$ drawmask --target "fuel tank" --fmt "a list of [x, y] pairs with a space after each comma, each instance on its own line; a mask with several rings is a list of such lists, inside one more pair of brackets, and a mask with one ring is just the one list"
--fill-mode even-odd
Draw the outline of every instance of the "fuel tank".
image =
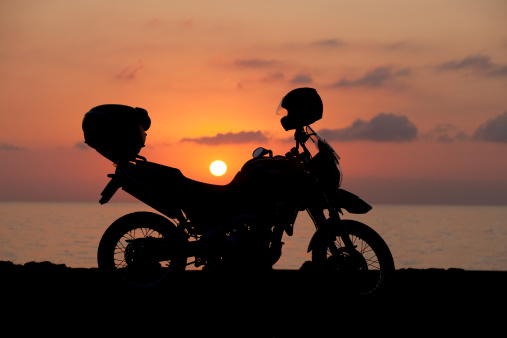
[[309, 175], [304, 169], [302, 165], [293, 160], [289, 160], [284, 156], [276, 156], [272, 157], [267, 157], [255, 158], [248, 161], [242, 167], [237, 179], [239, 184], [244, 184], [255, 198], [266, 200], [290, 201], [294, 203], [298, 202], [309, 192], [308, 189], [311, 183]]
[[302, 174], [303, 171], [301, 166], [296, 163], [295, 161], [289, 160], [284, 156], [275, 156], [273, 157], [268, 157], [254, 158], [246, 162], [241, 169], [241, 173], [254, 180], [263, 180], [276, 181], [281, 179], [284, 182], [295, 178]]

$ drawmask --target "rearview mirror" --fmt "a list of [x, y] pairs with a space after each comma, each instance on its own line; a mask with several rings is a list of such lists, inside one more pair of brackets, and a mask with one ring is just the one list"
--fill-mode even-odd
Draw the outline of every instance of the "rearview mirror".
[[253, 157], [256, 158], [266, 156], [264, 155], [269, 154], [269, 157], [272, 157], [273, 155], [271, 150], [266, 149], [262, 147], [258, 147], [260, 148], [255, 149], [253, 153]]

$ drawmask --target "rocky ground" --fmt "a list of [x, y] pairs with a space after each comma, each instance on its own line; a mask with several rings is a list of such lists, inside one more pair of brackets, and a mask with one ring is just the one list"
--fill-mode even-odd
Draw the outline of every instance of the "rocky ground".
[[187, 271], [179, 279], [161, 287], [134, 289], [108, 283], [97, 269], [70, 268], [48, 262], [31, 262], [21, 265], [0, 261], [0, 279], [2, 312], [1, 321], [5, 332], [15, 332], [15, 336], [29, 334], [78, 335], [95, 334], [106, 335], [149, 336], [158, 335], [182, 337], [203, 335], [243, 337], [328, 337], [353, 335], [363, 337], [372, 334], [384, 336], [455, 336], [466, 333], [489, 337], [505, 331], [507, 291], [507, 271], [466, 271], [458, 269], [402, 269], [395, 272], [388, 289], [378, 295], [366, 297], [352, 295], [346, 282], [335, 277], [320, 276], [300, 271], [276, 270], [264, 276], [229, 275], [214, 275], [198, 271]]

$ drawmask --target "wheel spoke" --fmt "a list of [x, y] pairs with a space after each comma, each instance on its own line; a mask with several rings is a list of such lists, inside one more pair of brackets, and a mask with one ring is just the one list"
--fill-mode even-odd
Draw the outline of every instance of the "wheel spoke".
[[[149, 237], [158, 238], [163, 238], [164, 236], [157, 230], [147, 227], [138, 227], [126, 232], [118, 239], [113, 252], [113, 257], [115, 268], [120, 275], [132, 282], [136, 284], [149, 284], [163, 278], [167, 272], [170, 265], [170, 260], [162, 262], [152, 262], [156, 263], [153, 269], [148, 266], [144, 266], [143, 259], [147, 259], [145, 257], [137, 255], [138, 251], [127, 248], [134, 243], [135, 240]], [[132, 263], [138, 263], [141, 262], [143, 268], [141, 270], [136, 270], [139, 268], [132, 268], [139, 265], [132, 265]], [[129, 251], [134, 256], [127, 257]], [[140, 262], [138, 257], [143, 257]], [[151, 272], [144, 269], [144, 268], [148, 268]]]
[[[371, 246], [365, 241], [358, 236], [352, 235], [350, 236], [352, 244], [356, 247], [357, 252], [362, 255], [369, 270], [380, 271], [380, 267], [379, 260], [375, 252]], [[344, 243], [340, 236], [337, 236], [334, 244], [337, 249], [341, 249], [345, 248]], [[327, 254], [328, 258], [332, 256], [332, 250], [328, 247]]]
[[350, 250], [341, 237], [340, 232], [337, 227], [335, 234], [335, 238], [330, 242], [325, 239], [320, 241], [312, 253], [312, 260], [318, 264], [326, 263], [323, 267], [331, 270], [341, 272], [350, 276], [358, 287], [359, 294], [369, 294], [376, 291], [389, 279], [394, 268], [394, 262], [390, 251], [383, 239], [372, 229], [363, 223], [351, 220], [341, 220], [345, 223], [345, 227], [349, 232], [349, 238], [354, 250]]

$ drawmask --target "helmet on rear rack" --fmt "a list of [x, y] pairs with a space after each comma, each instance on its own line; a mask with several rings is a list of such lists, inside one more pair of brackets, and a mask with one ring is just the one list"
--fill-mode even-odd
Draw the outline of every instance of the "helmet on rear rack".
[[85, 114], [82, 124], [85, 141], [88, 145], [113, 162], [126, 161], [134, 160], [139, 153], [141, 148], [145, 146], [146, 135], [145, 131], [148, 130], [151, 124], [151, 120], [146, 110], [142, 108], [113, 104], [107, 104], [95, 107]]
[[291, 91], [282, 99], [277, 110], [277, 115], [284, 115], [280, 121], [283, 127], [286, 131], [301, 128], [321, 119], [323, 112], [323, 104], [319, 95], [314, 88], [298, 88]]

